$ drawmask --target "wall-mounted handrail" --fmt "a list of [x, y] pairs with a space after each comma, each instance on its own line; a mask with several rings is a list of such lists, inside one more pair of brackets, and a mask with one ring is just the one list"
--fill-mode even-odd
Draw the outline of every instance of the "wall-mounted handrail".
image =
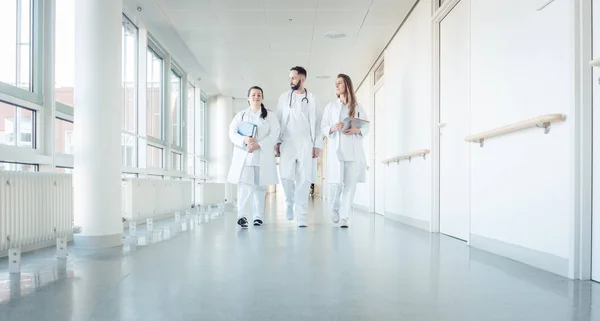
[[550, 126], [552, 122], [562, 121], [565, 120], [565, 116], [561, 114], [547, 114], [526, 120], [496, 128], [490, 130], [466, 137], [464, 140], [468, 142], [479, 143], [482, 148], [485, 140], [494, 137], [507, 134], [535, 126], [536, 127], [544, 128], [546, 135], [550, 130]]
[[413, 156], [414, 157], [422, 157], [425, 159], [426, 155], [430, 153], [430, 150], [426, 149], [418, 149], [420, 150], [415, 150], [407, 153], [383, 160], [382, 163], [386, 164], [387, 165], [392, 162], [396, 162], [399, 163], [400, 161], [408, 159], [410, 162]]

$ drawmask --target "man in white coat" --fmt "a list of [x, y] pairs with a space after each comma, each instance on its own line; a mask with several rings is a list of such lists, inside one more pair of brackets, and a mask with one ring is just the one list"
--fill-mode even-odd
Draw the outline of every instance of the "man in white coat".
[[286, 198], [286, 216], [288, 220], [293, 220], [296, 215], [298, 227], [304, 227], [308, 225], [307, 217], [308, 197], [311, 183], [316, 183], [317, 177], [317, 164], [316, 160], [322, 147], [323, 137], [320, 127], [323, 111], [317, 108], [315, 95], [307, 91], [304, 85], [306, 78], [306, 69], [297, 66], [290, 69], [290, 85], [291, 89], [280, 96], [277, 107], [277, 117], [281, 128], [278, 144], [275, 151], [280, 155], [279, 172]]

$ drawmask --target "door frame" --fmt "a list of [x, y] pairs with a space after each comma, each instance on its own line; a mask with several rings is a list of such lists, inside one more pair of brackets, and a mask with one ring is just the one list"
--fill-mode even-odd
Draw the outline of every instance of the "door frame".
[[592, 192], [593, 184], [593, 131], [593, 117], [592, 113], [593, 105], [593, 69], [589, 63], [593, 58], [593, 28], [592, 5], [593, 0], [579, 0], [573, 2], [573, 12], [575, 24], [574, 28], [574, 88], [575, 92], [574, 99], [575, 109], [573, 130], [575, 139], [573, 151], [575, 168], [574, 183], [574, 206], [571, 219], [571, 242], [569, 260], [569, 277], [575, 279], [590, 280], [592, 269], [592, 234], [593, 196]]
[[[440, 233], [440, 128], [436, 125], [440, 123], [440, 55], [440, 26], [442, 21], [460, 1], [470, 1], [468, 0], [445, 0], [442, 6], [439, 5], [439, 0], [434, 0], [432, 3], [432, 57], [433, 61], [432, 94], [432, 121], [431, 125], [432, 135], [432, 140], [431, 144], [432, 148], [432, 190], [431, 197], [432, 209], [430, 221], [430, 232], [435, 233]], [[466, 242], [469, 242], [470, 236]]]
[[[373, 107], [373, 113], [372, 118], [375, 126], [379, 126], [375, 122], [376, 119], [377, 107], [375, 104], [375, 96], [378, 91], [385, 85], [385, 66], [384, 69], [384, 74], [379, 81], [375, 82], [375, 72], [384, 61], [384, 54], [376, 62], [374, 66], [370, 72], [372, 75], [371, 82], [372, 80], [372, 87], [370, 95], [370, 102]], [[384, 213], [379, 214], [375, 212], [376, 204], [376, 189], [375, 187], [377, 183], [376, 166], [376, 156], [378, 151], [376, 149], [376, 135], [374, 129], [371, 136], [372, 138], [371, 142], [373, 150], [372, 159], [372, 165], [373, 169], [370, 174], [371, 176], [372, 187], [372, 191], [370, 197], [371, 200], [370, 205], [370, 212], [376, 214], [383, 216], [385, 215], [385, 199], [384, 202]]]

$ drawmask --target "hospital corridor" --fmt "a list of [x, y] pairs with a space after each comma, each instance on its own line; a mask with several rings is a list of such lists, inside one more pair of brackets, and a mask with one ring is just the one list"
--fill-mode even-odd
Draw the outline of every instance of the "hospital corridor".
[[413, 321], [600, 321], [600, 0], [0, 0], [0, 249], [0, 321], [102, 321], [107, 320], [308, 321], [394, 320]]

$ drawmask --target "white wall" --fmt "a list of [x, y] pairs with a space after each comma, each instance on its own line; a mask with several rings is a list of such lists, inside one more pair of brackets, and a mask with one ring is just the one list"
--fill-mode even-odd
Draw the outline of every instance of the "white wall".
[[213, 181], [225, 183], [231, 162], [233, 145], [229, 139], [228, 133], [229, 125], [234, 116], [233, 112], [234, 102], [233, 97], [217, 96], [209, 99], [208, 104], [208, 133], [207, 137], [208, 143], [207, 147], [209, 159], [208, 170], [208, 175]]
[[[366, 210], [369, 208], [371, 199], [371, 194], [373, 179], [371, 174], [373, 165], [372, 162], [373, 157], [372, 140], [372, 128], [368, 138], [363, 140], [364, 149], [367, 156], [367, 164], [369, 167], [369, 171], [367, 171], [367, 182], [357, 184], [356, 192], [355, 193], [354, 206]], [[357, 101], [362, 104], [367, 113], [369, 118], [373, 121], [373, 107], [371, 101], [372, 78], [370, 74], [356, 92]], [[360, 79], [352, 79], [353, 83], [355, 86], [359, 85]]]
[[[386, 103], [383, 111], [387, 122], [376, 126], [386, 126], [386, 147], [383, 158], [389, 158], [418, 149], [431, 149], [432, 116], [431, 103], [432, 50], [431, 41], [431, 1], [420, 1], [415, 9], [391, 42], [386, 51], [384, 58], [386, 97]], [[413, 223], [418, 220], [420, 227], [429, 228], [431, 213], [431, 156], [425, 159], [419, 158], [392, 164], [385, 168], [386, 183], [385, 188], [385, 214], [393, 218], [399, 215], [403, 217], [403, 221]]]
[[483, 148], [472, 148], [472, 161], [471, 233], [492, 239], [565, 258], [569, 258], [570, 216], [573, 212], [574, 194], [574, 94], [574, 78], [573, 34], [574, 21], [571, 1], [555, 1], [540, 12], [536, 11], [541, 2], [536, 0], [471, 0], [471, 84], [472, 131], [478, 132], [509, 123], [548, 113], [563, 113], [567, 115], [566, 123], [553, 125], [549, 135], [544, 135], [541, 129], [534, 129], [488, 141]]

